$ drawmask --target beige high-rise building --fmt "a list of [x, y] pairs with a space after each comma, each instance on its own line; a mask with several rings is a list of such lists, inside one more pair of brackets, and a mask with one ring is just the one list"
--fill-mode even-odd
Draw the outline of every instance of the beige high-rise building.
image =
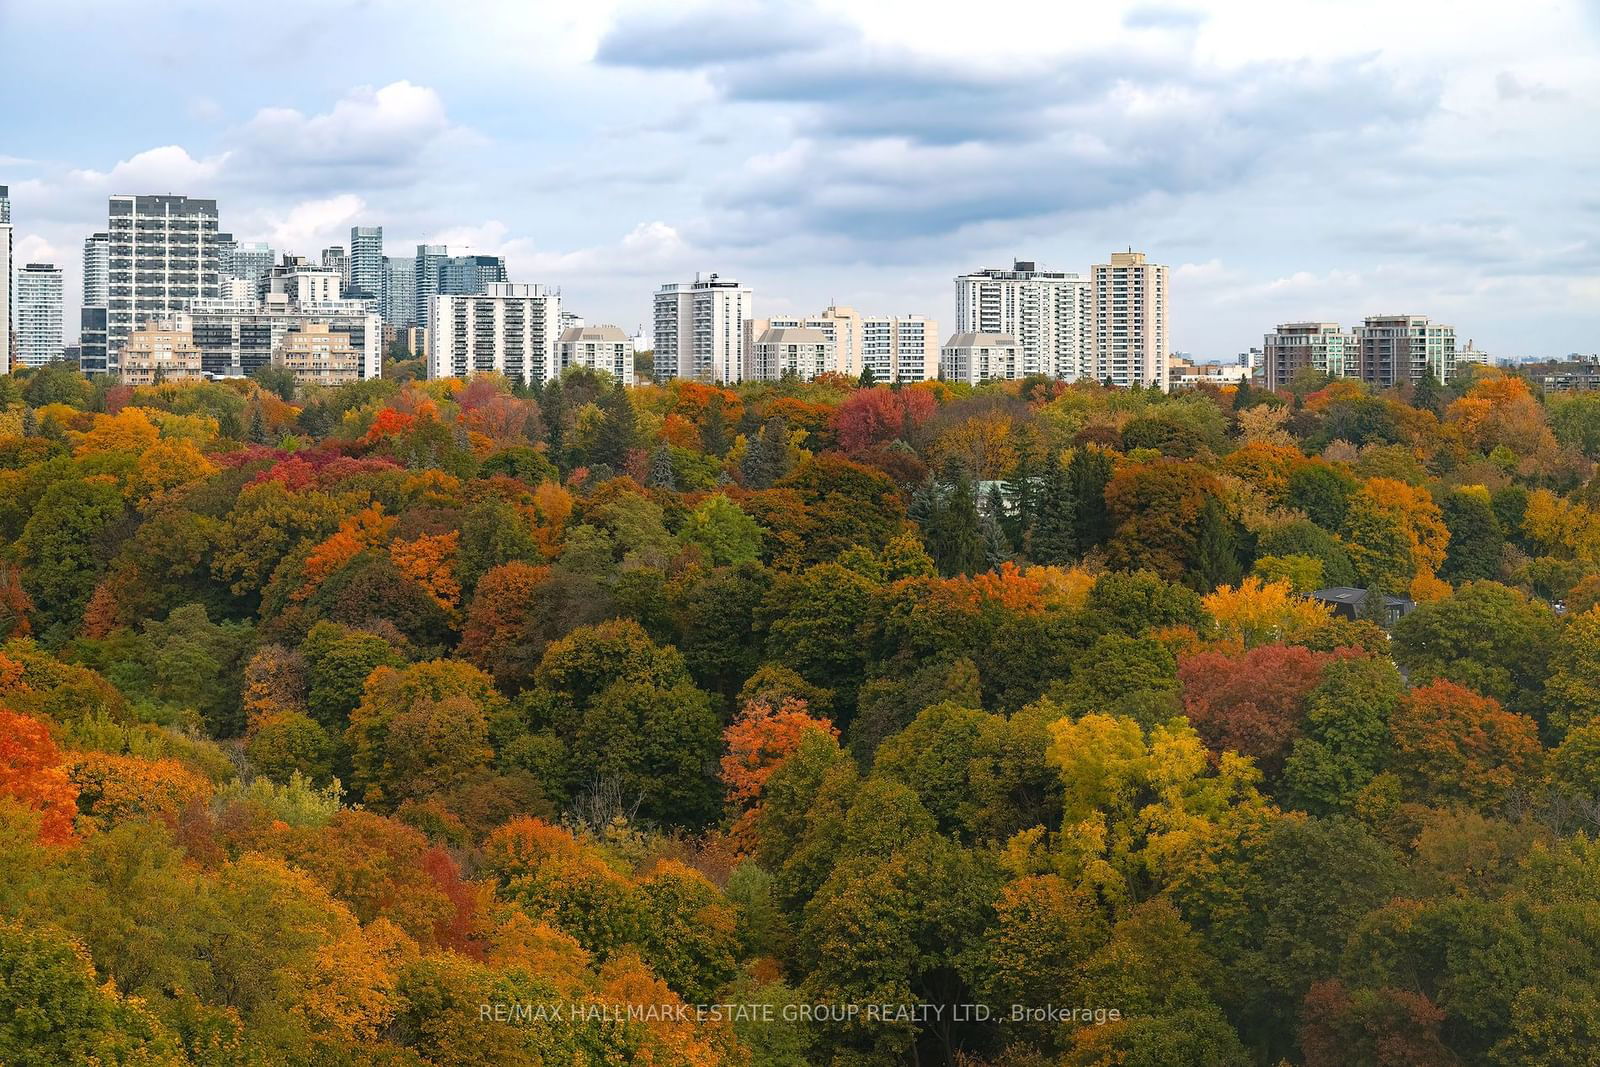
[[194, 341], [191, 321], [187, 315], [179, 314], [169, 319], [148, 319], [129, 334], [122, 350], [123, 354], [118, 370], [122, 384], [137, 386], [169, 382], [203, 380], [201, 351]]
[[285, 334], [273, 357], [273, 364], [292, 371], [297, 382], [305, 384], [337, 385], [358, 380], [360, 376], [361, 354], [351, 343], [348, 334], [331, 331], [327, 322], [308, 322]]
[[1145, 254], [1131, 251], [1111, 254], [1110, 262], [1092, 267], [1093, 378], [1121, 387], [1156, 385], [1164, 391], [1169, 388], [1168, 362], [1169, 344], [1168, 300], [1168, 268], [1147, 262]]

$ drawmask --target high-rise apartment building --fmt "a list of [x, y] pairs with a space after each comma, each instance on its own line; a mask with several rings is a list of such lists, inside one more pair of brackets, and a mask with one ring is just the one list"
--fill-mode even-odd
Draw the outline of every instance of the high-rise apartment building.
[[101, 232], [87, 237], [83, 244], [82, 282], [83, 286], [82, 305], [92, 307], [106, 307], [109, 296], [109, 234]]
[[[624, 331], [613, 325], [584, 326], [580, 324], [566, 327], [560, 334], [557, 346], [558, 374], [574, 366], [607, 372], [615, 381], [631, 386], [634, 382], [633, 348], [631, 340]], [[564, 322], [568, 317], [564, 312], [561, 317]]]
[[105, 373], [107, 369], [107, 310], [106, 306], [85, 306], [80, 310], [79, 331], [80, 368], [85, 374], [96, 373]]
[[321, 251], [321, 264], [323, 268], [336, 272], [340, 276], [341, 294], [350, 287], [351, 269], [350, 259], [343, 246], [329, 246]]
[[307, 257], [284, 254], [281, 263], [274, 265], [264, 280], [260, 295], [263, 300], [270, 294], [282, 294], [294, 305], [325, 304], [342, 300], [343, 280], [337, 269], [315, 263]]
[[10, 211], [9, 190], [7, 186], [0, 186], [0, 373], [7, 373], [11, 370], [12, 336], [12, 311], [13, 237]]
[[1278, 325], [1273, 333], [1265, 334], [1262, 355], [1262, 384], [1269, 389], [1288, 388], [1297, 373], [1306, 368], [1335, 377], [1357, 374], [1358, 362], [1353, 338], [1335, 322], [1297, 322]]
[[386, 271], [383, 250], [383, 230], [381, 226], [372, 227], [354, 226], [350, 229], [349, 273], [349, 291], [352, 298], [377, 301], [381, 309], [384, 300]]
[[937, 321], [909, 314], [905, 316], [867, 316], [862, 321], [860, 360], [862, 370], [870, 369], [876, 383], [908, 383], [936, 379], [939, 374], [939, 338]]
[[255, 242], [238, 243], [230, 241], [219, 253], [219, 272], [226, 277], [245, 281], [252, 292], [259, 293], [266, 278], [271, 272], [276, 260], [275, 252], [267, 243]]
[[1164, 391], [1168, 389], [1168, 267], [1147, 262], [1145, 254], [1130, 251], [1111, 254], [1109, 263], [1093, 266], [1092, 312], [1094, 351], [1093, 378], [1122, 387], [1155, 385]]
[[173, 313], [186, 310], [191, 301], [217, 297], [219, 267], [216, 201], [172, 195], [142, 196], [116, 195], [109, 199], [108, 369], [117, 370], [119, 353], [135, 327], [145, 319], [170, 318]]
[[1353, 372], [1364, 381], [1382, 387], [1420, 380], [1426, 373], [1441, 382], [1447, 382], [1456, 371], [1456, 341], [1454, 327], [1430, 322], [1427, 316], [1411, 315], [1380, 315], [1367, 317], [1362, 325], [1352, 329], [1353, 341], [1358, 353], [1357, 371]]
[[380, 307], [383, 319], [386, 324], [397, 328], [418, 327], [415, 293], [415, 280], [416, 274], [415, 259], [411, 257], [385, 257], [384, 262], [385, 275]]
[[1040, 270], [1035, 262], [1018, 260], [1010, 270], [988, 269], [956, 278], [956, 332], [1009, 336], [1016, 341], [1021, 355], [1020, 377], [1038, 373], [1070, 382], [1088, 374], [1092, 358], [1090, 282], [1075, 273]]
[[437, 294], [431, 297], [426, 358], [429, 378], [468, 377], [476, 373], [499, 373], [528, 385], [546, 382], [560, 375], [556, 341], [560, 333], [560, 292], [540, 285], [491, 282], [484, 294]]
[[503, 257], [488, 255], [450, 256], [445, 245], [418, 245], [414, 265], [414, 296], [416, 311], [415, 324], [427, 327], [433, 297], [441, 295], [466, 295], [487, 293], [490, 285], [508, 281]]
[[61, 268], [51, 264], [29, 263], [16, 273], [15, 333], [16, 363], [21, 366], [40, 366], [63, 357], [63, 276]]
[[664, 284], [654, 295], [655, 342], [654, 377], [658, 382], [674, 377], [692, 378], [700, 381], [734, 383], [743, 379], [744, 322], [752, 317], [752, 292], [735, 281], [712, 274], [697, 274], [693, 282]]

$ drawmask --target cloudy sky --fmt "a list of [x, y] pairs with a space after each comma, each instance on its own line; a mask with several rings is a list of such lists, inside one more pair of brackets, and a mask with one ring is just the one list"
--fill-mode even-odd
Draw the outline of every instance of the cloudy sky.
[[1219, 0], [1195, 4], [913, 0], [673, 3], [326, 0], [249, 4], [0, 0], [0, 184], [10, 184], [19, 261], [55, 261], [67, 269], [68, 318], [75, 327], [82, 237], [104, 226], [108, 194], [174, 192], [218, 199], [224, 230], [301, 254], [346, 241], [351, 224], [383, 224], [390, 255], [409, 255], [420, 241], [506, 255], [512, 279], [561, 286], [567, 308], [630, 328], [647, 319], [655, 286], [712, 269], [751, 285], [758, 314], [817, 310], [834, 300], [871, 313], [924, 313], [950, 325], [955, 274], [1026, 257], [1053, 269], [1080, 270], [1129, 245], [1173, 267], [1172, 336], [1177, 347], [1206, 358], [1235, 355], [1279, 320], [1314, 318], [1350, 322], [1375, 312], [1430, 313], [1496, 356], [1600, 351], [1600, 0]]

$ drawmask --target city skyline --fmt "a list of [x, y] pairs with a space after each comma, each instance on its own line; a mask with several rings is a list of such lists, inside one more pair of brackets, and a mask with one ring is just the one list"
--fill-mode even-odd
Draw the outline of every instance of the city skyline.
[[762, 314], [809, 314], [833, 303], [955, 322], [950, 279], [1025, 258], [1048, 270], [1085, 273], [1111, 249], [1138, 248], [1172, 269], [1171, 348], [1226, 359], [1284, 321], [1353, 321], [1380, 313], [1428, 314], [1499, 357], [1593, 351], [1600, 326], [1600, 201], [1584, 185], [1600, 148], [1570, 131], [1596, 127], [1600, 14], [1593, 3], [1551, 3], [1530, 11], [1463, 10], [1435, 3], [1284, 10], [1248, 1], [1193, 8], [1107, 4], [1063, 14], [1049, 5], [1017, 6], [991, 44], [972, 44], [959, 14], [890, 3], [850, 12], [841, 4], [722, 4], [714, 21], [698, 9], [602, 4], [542, 21], [509, 5], [479, 4], [379, 18], [358, 4], [213, 12], [202, 22], [163, 2], [89, 19], [63, 18], [63, 5], [21, 2], [0, 11], [0, 31], [35, 45], [15, 53], [0, 81], [19, 100], [57, 54], [163, 47], [193, 60], [181, 71], [154, 65], [136, 93], [105, 63], [87, 63], [73, 88], [12, 116], [0, 182], [11, 186], [17, 263], [50, 262], [64, 272], [67, 341], [76, 333], [83, 241], [102, 228], [108, 196], [174, 193], [218, 202], [222, 230], [308, 257], [349, 241], [350, 226], [383, 226], [386, 251], [402, 258], [421, 243], [505, 257], [511, 280], [555, 286], [588, 321], [648, 326], [660, 282], [714, 270], [752, 287]]

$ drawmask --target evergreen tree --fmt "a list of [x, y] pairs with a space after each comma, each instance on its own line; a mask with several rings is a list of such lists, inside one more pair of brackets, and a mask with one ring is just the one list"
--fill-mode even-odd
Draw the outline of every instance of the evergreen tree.
[[707, 405], [701, 428], [702, 447], [707, 454], [719, 458], [725, 457], [731, 444], [723, 399], [720, 394], [715, 394]]
[[557, 377], [544, 387], [540, 406], [546, 423], [547, 439], [550, 459], [561, 471], [566, 469], [565, 419], [566, 409], [563, 385]]
[[1015, 551], [1002, 523], [1002, 518], [1005, 514], [1004, 501], [998, 486], [991, 486], [988, 495], [988, 504], [981, 516], [981, 527], [983, 538], [985, 559], [989, 569], [998, 569], [1000, 565], [1014, 558]]
[[971, 481], [962, 473], [956, 476], [951, 484], [935, 489], [929, 524], [925, 531], [930, 553], [939, 569], [946, 576], [975, 574], [984, 569], [987, 557], [983, 530]]
[[1056, 456], [1049, 456], [1032, 505], [1034, 516], [1027, 533], [1026, 553], [1034, 562], [1057, 565], [1072, 562], [1079, 554], [1078, 525], [1076, 512], [1077, 501], [1071, 485], [1070, 468], [1064, 467]]
[[661, 444], [653, 451], [645, 485], [651, 488], [676, 491], [675, 474], [669, 449], [665, 444]]
[[21, 422], [22, 433], [24, 437], [38, 436], [39, 430], [38, 421], [33, 409], [29, 407], [24, 409]]
[[1445, 399], [1442, 385], [1430, 370], [1426, 370], [1421, 377], [1413, 383], [1411, 404], [1416, 408], [1429, 411], [1437, 415], [1442, 415], [1445, 407]]
[[1033, 461], [1031, 431], [1019, 443], [1019, 460], [1010, 477], [1005, 483], [1005, 495], [1011, 505], [1010, 510], [1001, 516], [1001, 522], [1015, 551], [1026, 552], [1030, 535], [1037, 518], [1039, 491], [1037, 471]]
[[626, 469], [629, 452], [635, 447], [637, 434], [635, 413], [622, 383], [617, 383], [602, 402], [603, 417], [598, 428], [590, 460], [593, 465], [603, 465], [619, 471]]
[[1200, 592], [1209, 592], [1219, 586], [1236, 584], [1242, 574], [1233, 526], [1219, 501], [1214, 497], [1208, 497], [1200, 513], [1196, 538], [1196, 557], [1189, 573], [1192, 586]]
[[1067, 469], [1067, 479], [1074, 506], [1073, 516], [1074, 548], [1081, 554], [1108, 541], [1112, 532], [1109, 513], [1105, 501], [1105, 490], [1111, 478], [1113, 466], [1110, 456], [1103, 450], [1085, 446], [1076, 450]]
[[858, 379], [858, 388], [865, 389], [874, 387], [877, 383], [875, 373], [870, 365], [864, 367]]
[[261, 409], [258, 404], [253, 411], [249, 428], [249, 438], [254, 444], [267, 445], [271, 443], [271, 438], [266, 428]]
[[1245, 410], [1252, 405], [1254, 398], [1251, 384], [1248, 379], [1243, 379], [1238, 383], [1234, 399], [1233, 410], [1237, 412]]

